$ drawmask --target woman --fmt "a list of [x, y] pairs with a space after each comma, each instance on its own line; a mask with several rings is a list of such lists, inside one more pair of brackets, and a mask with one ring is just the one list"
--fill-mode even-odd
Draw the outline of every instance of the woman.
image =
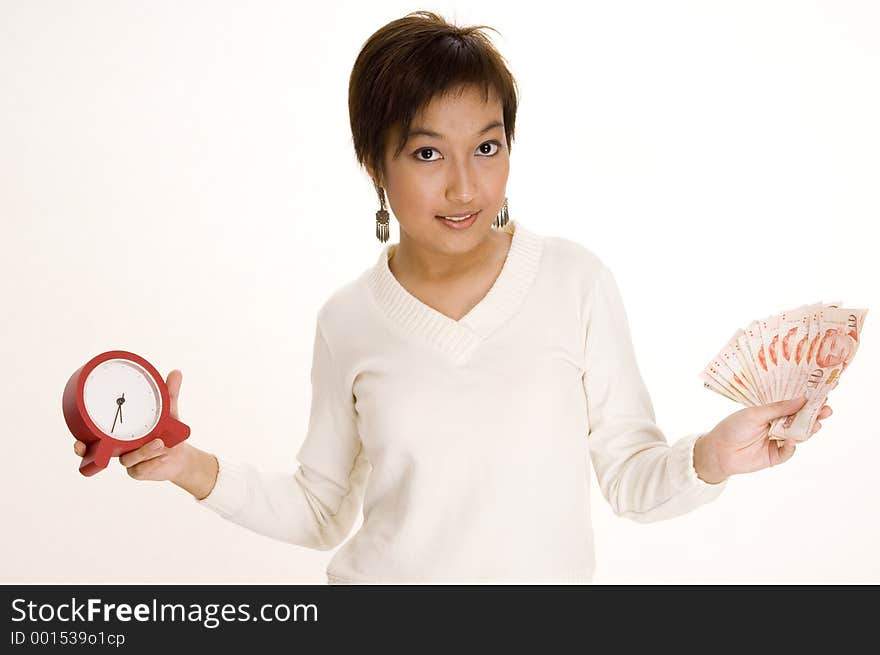
[[[385, 246], [375, 265], [331, 295], [318, 313], [313, 350], [311, 415], [296, 471], [271, 474], [198, 450], [186, 442], [169, 449], [144, 447], [119, 459], [138, 480], [169, 480], [193, 494], [199, 504], [252, 531], [304, 547], [326, 550], [340, 546], [326, 569], [329, 583], [591, 582], [595, 567], [589, 493], [591, 461], [603, 494], [616, 514], [643, 523], [682, 515], [720, 496], [730, 475], [759, 470], [789, 460], [796, 444], [779, 447], [767, 437], [770, 420], [796, 412], [803, 399], [739, 410], [706, 433], [688, 435], [670, 446], [656, 424], [650, 398], [638, 371], [622, 301], [613, 276], [596, 255], [573, 240], [540, 235], [520, 221], [509, 221], [506, 187], [517, 105], [516, 85], [503, 60], [478, 27], [459, 28], [428, 12], [416, 12], [382, 27], [364, 44], [350, 76], [349, 105], [355, 152], [377, 189], [376, 235], [383, 244], [389, 239], [389, 205], [400, 225], [400, 242]], [[167, 380], [175, 418], [182, 375], [172, 370]], [[345, 542], [362, 506], [365, 520], [357, 533]]]

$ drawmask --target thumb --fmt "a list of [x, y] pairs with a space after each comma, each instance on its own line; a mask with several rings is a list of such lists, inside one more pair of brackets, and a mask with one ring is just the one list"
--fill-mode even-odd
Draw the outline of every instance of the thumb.
[[790, 399], [778, 401], [755, 407], [753, 415], [758, 422], [763, 423], [769, 422], [775, 419], [793, 414], [800, 410], [806, 403], [807, 399], [806, 395]]
[[178, 410], [178, 400], [182, 379], [182, 371], [175, 369], [168, 374], [166, 383], [167, 385], [170, 397], [170, 413], [172, 417], [179, 419]]

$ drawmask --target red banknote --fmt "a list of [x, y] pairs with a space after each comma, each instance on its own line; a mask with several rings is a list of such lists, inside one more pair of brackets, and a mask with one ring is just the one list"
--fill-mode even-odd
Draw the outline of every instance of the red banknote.
[[806, 396], [808, 401], [797, 413], [772, 421], [769, 437], [776, 440], [792, 439], [802, 441], [808, 438], [830, 391], [836, 387], [843, 372], [852, 361], [859, 346], [861, 330], [868, 310], [845, 308], [839, 302], [818, 303], [784, 311], [777, 315], [753, 321], [746, 328], [737, 330], [728, 342], [699, 375], [704, 387], [747, 406], [761, 405], [777, 401]]

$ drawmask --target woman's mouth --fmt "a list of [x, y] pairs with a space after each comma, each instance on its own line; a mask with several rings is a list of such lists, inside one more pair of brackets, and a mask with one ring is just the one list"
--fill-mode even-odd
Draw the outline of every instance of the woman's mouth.
[[449, 218], [441, 216], [435, 216], [440, 220], [448, 227], [455, 230], [462, 230], [466, 229], [475, 223], [476, 219], [480, 212], [478, 209], [477, 211], [463, 218]]

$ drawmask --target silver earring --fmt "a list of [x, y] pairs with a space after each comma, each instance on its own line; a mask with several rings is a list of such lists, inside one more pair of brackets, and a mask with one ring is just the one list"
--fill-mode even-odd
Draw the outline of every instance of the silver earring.
[[388, 241], [390, 232], [389, 219], [389, 213], [386, 209], [384, 193], [382, 187], [377, 187], [377, 191], [379, 195], [381, 208], [376, 213], [376, 236], [380, 241], [384, 243]]
[[509, 222], [508, 203], [507, 197], [505, 197], [504, 202], [501, 209], [496, 217], [494, 224], [495, 227], [500, 228], [504, 227]]

